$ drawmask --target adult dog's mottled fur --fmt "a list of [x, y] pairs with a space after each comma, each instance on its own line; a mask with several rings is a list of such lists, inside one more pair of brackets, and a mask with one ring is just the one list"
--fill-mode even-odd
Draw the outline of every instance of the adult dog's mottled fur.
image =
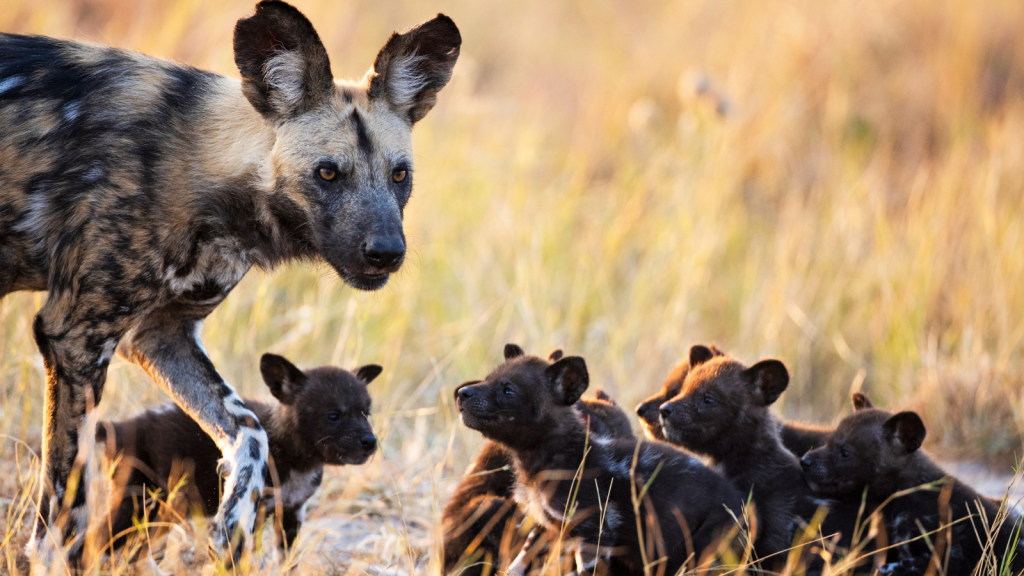
[[[279, 552], [285, 552], [295, 541], [304, 517], [305, 503], [318, 489], [325, 465], [363, 464], [374, 454], [378, 443], [367, 418], [372, 403], [366, 387], [383, 369], [372, 363], [351, 372], [329, 365], [302, 371], [280, 355], [264, 354], [259, 369], [278, 404], [246, 400], [246, 406], [256, 413], [268, 433], [271, 469], [261, 503], [269, 515], [281, 512], [275, 524]], [[112, 548], [120, 548], [131, 534], [135, 519], [145, 510], [172, 522], [193, 512], [211, 517], [217, 510], [223, 483], [215, 468], [222, 454], [211, 438], [180, 408], [172, 404], [148, 410], [126, 421], [100, 423], [96, 432], [97, 442], [105, 443], [105, 459], [113, 467], [110, 512], [100, 540], [112, 539]], [[158, 490], [162, 499], [177, 489], [177, 498], [168, 503], [173, 512], [164, 516], [149, 496]]]
[[267, 463], [267, 437], [256, 417], [214, 369], [199, 340], [201, 323], [252, 266], [266, 269], [292, 259], [327, 261], [349, 285], [366, 290], [382, 287], [403, 262], [405, 247], [401, 218], [412, 187], [411, 128], [432, 108], [458, 57], [462, 37], [452, 20], [442, 15], [389, 39], [360, 83], [335, 82], [326, 51], [309, 20], [287, 3], [267, 0], [235, 27], [234, 50], [241, 81], [122, 50], [43, 37], [0, 34], [0, 296], [19, 290], [48, 291], [48, 299], [34, 322], [34, 335], [47, 370], [40, 519], [30, 551], [50, 557], [66, 541], [77, 559], [86, 523], [85, 493], [68, 480], [93, 434], [82, 429], [87, 408], [101, 400], [108, 362], [116, 351], [145, 369], [214, 440], [224, 455], [221, 469], [228, 477], [218, 519], [218, 542], [224, 549], [237, 532], [250, 531]]

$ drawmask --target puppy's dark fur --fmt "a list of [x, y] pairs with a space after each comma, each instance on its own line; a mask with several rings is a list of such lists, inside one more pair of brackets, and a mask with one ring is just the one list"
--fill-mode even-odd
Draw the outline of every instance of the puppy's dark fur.
[[669, 440], [693, 452], [710, 457], [728, 479], [744, 494], [751, 494], [757, 510], [757, 532], [755, 550], [759, 558], [773, 557], [768, 564], [775, 566], [786, 561], [783, 551], [791, 547], [797, 518], [812, 515], [814, 506], [806, 495], [809, 491], [801, 480], [801, 470], [797, 458], [782, 445], [779, 434], [779, 425], [769, 409], [787, 387], [790, 378], [785, 366], [777, 360], [764, 360], [749, 368], [726, 356], [714, 353], [709, 348], [698, 345], [691, 348], [689, 361], [690, 369], [678, 396], [663, 404], [660, 409], [663, 431]]
[[[666, 440], [661, 424], [659, 409], [661, 405], [680, 394], [684, 380], [692, 367], [688, 359], [672, 370], [664, 382], [660, 391], [637, 405], [636, 412], [647, 436], [655, 440]], [[798, 458], [809, 450], [822, 445], [833, 428], [791, 421], [780, 422], [780, 435], [783, 445]], [[716, 347], [712, 345], [707, 347], [715, 357], [725, 354]]]
[[[502, 570], [523, 547], [527, 537], [524, 521], [526, 515], [514, 501], [515, 478], [512, 457], [499, 443], [487, 440], [445, 507], [443, 515], [445, 574], [456, 573], [469, 576]], [[599, 390], [594, 399], [580, 400], [575, 407], [589, 424], [591, 435], [635, 440], [627, 415], [607, 394]], [[534, 551], [530, 554], [538, 565], [544, 561], [544, 555]], [[544, 535], [544, 540], [550, 542], [559, 537], [555, 531]], [[560, 350], [551, 356], [561, 358]]]
[[[590, 383], [584, 359], [568, 356], [553, 362], [526, 354], [516, 345], [506, 345], [504, 362], [482, 381], [468, 382], [457, 389], [455, 395], [463, 423], [506, 448], [511, 453], [516, 477], [515, 500], [548, 529], [563, 531], [578, 542], [583, 554], [610, 557], [608, 567], [611, 574], [633, 574], [643, 572], [643, 548], [650, 563], [662, 559], [655, 571], [673, 575], [692, 555], [697, 559], [735, 525], [734, 518], [741, 518], [743, 497], [728, 482], [689, 456], [662, 443], [590, 437], [578, 410], [572, 408]], [[640, 519], [635, 513], [633, 501], [647, 485], [639, 502]]]
[[[281, 512], [276, 531], [282, 553], [295, 542], [304, 514], [304, 505], [320, 485], [324, 465], [362, 464], [375, 452], [376, 440], [367, 418], [372, 404], [366, 386], [383, 370], [377, 365], [366, 365], [352, 372], [333, 367], [323, 367], [302, 371], [281, 356], [266, 353], [261, 360], [261, 372], [271, 392], [280, 403], [273, 405], [246, 399], [246, 406], [258, 416], [268, 433], [272, 466], [267, 478], [263, 502], [268, 513]], [[163, 499], [177, 487], [180, 497], [171, 506], [179, 513], [193, 513], [210, 516], [216, 513], [223, 485], [217, 466], [222, 454], [212, 439], [179, 407], [168, 404], [121, 422], [104, 422], [97, 427], [97, 441], [106, 443], [105, 459], [118, 464], [113, 476], [113, 493], [121, 495], [112, 506], [104, 538], [112, 538], [112, 548], [120, 548], [132, 534], [133, 521], [145, 509], [155, 512], [150, 493], [158, 489]], [[279, 488], [280, 502], [274, 499]]]
[[[1021, 543], [1020, 518], [1000, 511], [999, 503], [981, 496], [966, 484], [947, 474], [920, 448], [926, 433], [922, 419], [914, 412], [891, 413], [868, 405], [842, 420], [824, 446], [809, 452], [801, 460], [807, 484], [818, 493], [831, 497], [858, 501], [865, 495], [868, 502], [881, 505], [893, 497], [881, 510], [890, 545], [896, 545], [889, 555], [888, 573], [924, 573], [932, 563], [942, 566], [949, 575], [971, 574], [985, 554], [984, 547], [988, 546], [1001, 566], [1012, 566], [1011, 574], [1020, 574], [1024, 569], [1024, 547]], [[1007, 518], [1000, 524], [996, 524], [997, 518]], [[928, 538], [917, 538], [928, 531]], [[990, 536], [996, 526], [994, 542]], [[897, 496], [902, 490], [910, 493]]]

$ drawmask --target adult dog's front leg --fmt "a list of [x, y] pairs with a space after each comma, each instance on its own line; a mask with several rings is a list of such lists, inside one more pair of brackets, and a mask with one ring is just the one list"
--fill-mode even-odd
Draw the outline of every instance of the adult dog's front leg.
[[254, 413], [247, 408], [231, 386], [220, 377], [207, 355], [199, 338], [200, 320], [182, 320], [179, 313], [154, 314], [126, 336], [119, 351], [131, 361], [143, 367], [183, 410], [191, 416], [216, 443], [222, 453], [219, 470], [226, 478], [223, 497], [216, 519], [217, 532], [216, 541], [222, 552], [232, 547], [233, 558], [237, 560], [245, 539], [252, 531], [258, 503], [268, 470], [268, 442], [266, 433]]

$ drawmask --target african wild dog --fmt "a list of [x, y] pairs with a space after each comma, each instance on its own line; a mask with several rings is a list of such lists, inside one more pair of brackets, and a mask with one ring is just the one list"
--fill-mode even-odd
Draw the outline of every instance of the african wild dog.
[[[472, 575], [486, 573], [500, 573], [523, 547], [526, 540], [524, 514], [514, 502], [515, 479], [511, 455], [497, 442], [486, 440], [483, 446], [457, 487], [445, 507], [442, 520], [444, 536], [444, 573]], [[635, 439], [627, 416], [609, 396], [598, 390], [594, 399], [582, 399], [574, 405], [580, 417], [588, 422], [591, 434], [626, 439]], [[538, 550], [530, 550], [528, 561], [542, 562], [545, 556]], [[557, 532], [543, 536], [546, 544], [558, 538]], [[561, 350], [556, 350], [549, 358], [561, 358]]]
[[971, 575], [982, 560], [986, 563], [979, 573], [1020, 574], [1024, 571], [1024, 541], [1020, 518], [996, 501], [981, 496], [970, 487], [943, 471], [920, 447], [926, 435], [925, 425], [915, 412], [893, 413], [872, 407], [868, 404], [841, 421], [824, 446], [809, 452], [801, 460], [807, 484], [816, 492], [830, 497], [858, 502], [863, 498], [873, 507], [880, 506], [889, 542], [895, 549], [883, 571], [890, 574], [944, 573], [951, 575]]
[[[663, 383], [661, 390], [638, 405], [636, 411], [647, 436], [654, 440], [666, 440], [661, 424], [659, 408], [662, 404], [678, 395], [682, 387], [682, 384], [690, 370], [690, 362], [686, 360], [674, 368]], [[825, 439], [832, 429], [826, 427], [790, 421], [780, 422], [780, 433], [783, 445], [798, 458], [809, 450], [823, 444]], [[713, 345], [706, 347], [716, 356], [725, 354], [719, 349]]]
[[448, 82], [461, 45], [459, 29], [443, 14], [388, 39], [361, 83], [335, 82], [326, 50], [309, 20], [287, 3], [269, 0], [257, 4], [255, 15], [237, 21], [233, 48], [242, 81], [127, 51], [43, 37], [0, 34], [0, 271], [0, 297], [16, 290], [46, 290], [49, 294], [32, 327], [47, 370], [40, 519], [28, 549], [42, 560], [67, 543], [77, 564], [87, 518], [84, 491], [67, 483], [73, 469], [91, 447], [92, 429], [83, 430], [86, 411], [101, 400], [107, 367], [115, 351], [145, 369], [214, 441], [223, 454], [220, 471], [228, 477], [217, 521], [219, 546], [250, 532], [267, 467], [267, 437], [257, 417], [218, 374], [200, 343], [201, 323], [253, 265], [266, 270], [291, 259], [328, 262], [349, 285], [364, 290], [380, 289], [402, 264], [406, 247], [402, 227], [403, 211], [412, 190], [411, 128], [434, 106], [438, 91]]
[[[281, 513], [275, 524], [278, 548], [282, 555], [293, 545], [303, 520], [305, 503], [319, 487], [325, 465], [363, 464], [375, 451], [378, 442], [367, 419], [372, 403], [366, 387], [383, 371], [379, 365], [368, 364], [352, 372], [329, 366], [302, 371], [280, 355], [264, 354], [260, 364], [261, 375], [278, 403], [272, 405], [247, 399], [244, 404], [259, 417], [269, 437], [270, 467], [261, 504], [268, 514]], [[179, 500], [170, 504], [173, 514], [159, 514], [173, 521], [193, 512], [210, 517], [218, 508], [223, 481], [216, 469], [222, 454], [211, 438], [179, 406], [168, 404], [121, 422], [103, 422], [96, 428], [97, 441], [106, 444], [105, 460], [114, 466], [111, 508], [102, 538], [119, 549], [133, 532], [134, 520], [143, 513], [161, 513], [149, 497], [157, 489], [164, 498], [177, 488]], [[279, 502], [274, 496], [280, 490]]]
[[[504, 447], [511, 454], [516, 477], [515, 501], [549, 529], [564, 532], [576, 541], [583, 566], [590, 567], [604, 556], [613, 575], [642, 573], [644, 553], [648, 562], [656, 562], [655, 573], [674, 574], [690, 557], [710, 561], [705, 555], [735, 524], [734, 518], [742, 517], [742, 496], [718, 475], [690, 457], [664, 443], [590, 436], [574, 405], [590, 383], [584, 359], [566, 356], [554, 362], [526, 355], [517, 345], [506, 345], [504, 362], [481, 381], [466, 382], [454, 392], [463, 423]], [[635, 513], [634, 498], [638, 502], [640, 517]]]
[[757, 556], [775, 571], [781, 571], [787, 559], [785, 551], [792, 546], [799, 518], [810, 519], [817, 507], [802, 480], [801, 468], [796, 457], [781, 444], [778, 422], [769, 409], [788, 386], [789, 376], [786, 367], [779, 360], [763, 360], [750, 367], [701, 345], [695, 345], [690, 349], [689, 360], [690, 369], [677, 396], [662, 404], [660, 411], [663, 432], [669, 441], [697, 454], [706, 456], [740, 492], [752, 496], [757, 516], [755, 550]]
[[[781, 426], [769, 408], [788, 387], [789, 375], [784, 364], [777, 360], [763, 360], [750, 367], [701, 345], [691, 347], [689, 358], [690, 369], [677, 396], [661, 406], [662, 427], [668, 440], [694, 453], [705, 456], [743, 493], [752, 496], [758, 520], [755, 553], [774, 571], [781, 571], [799, 530], [808, 524], [822, 505], [829, 512], [819, 531], [829, 537], [837, 535], [837, 546], [849, 548], [860, 510], [858, 505], [816, 496], [803, 481], [801, 467], [797, 458], [781, 441]], [[866, 396], [857, 392], [854, 399], [855, 408], [869, 403]]]

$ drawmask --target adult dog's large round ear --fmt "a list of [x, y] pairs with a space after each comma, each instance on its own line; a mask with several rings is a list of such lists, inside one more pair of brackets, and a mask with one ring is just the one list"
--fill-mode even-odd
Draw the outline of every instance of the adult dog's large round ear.
[[525, 354], [524, 350], [519, 346], [512, 343], [505, 344], [504, 351], [503, 351], [505, 360], [510, 360], [516, 357], [521, 356]]
[[378, 54], [372, 68], [366, 76], [369, 98], [385, 100], [397, 114], [413, 125], [422, 119], [436, 103], [437, 94], [450, 80], [453, 68], [459, 55], [462, 40], [458, 28], [450, 18], [442, 13], [435, 17], [401, 33], [393, 33]]
[[261, 374], [272, 394], [276, 398], [283, 404], [289, 404], [293, 403], [297, 395], [307, 382], [307, 377], [300, 369], [282, 356], [266, 353], [261, 357], [260, 366]]
[[689, 353], [689, 363], [691, 368], [708, 361], [715, 356], [714, 352], [709, 348], [700, 344], [691, 346]]
[[854, 411], [858, 411], [866, 409], [870, 409], [874, 407], [868, 396], [862, 392], [854, 392], [851, 396], [852, 402], [854, 407]]
[[548, 361], [555, 362], [561, 359], [564, 355], [563, 349], [555, 349], [548, 355]]
[[379, 376], [383, 369], [380, 365], [372, 364], [368, 364], [358, 368], [355, 373], [356, 377], [364, 384], [367, 385], [371, 382], [378, 376]]
[[903, 411], [889, 418], [883, 425], [883, 433], [887, 441], [899, 451], [905, 454], [909, 454], [919, 449], [926, 435], [926, 430], [922, 420], [915, 412]]
[[241, 19], [236, 24], [233, 44], [236, 64], [241, 74], [243, 93], [256, 110], [269, 120], [278, 121], [313, 109], [330, 99], [333, 89], [333, 77], [327, 52], [311, 23], [299, 10], [280, 0], [265, 0], [257, 4], [254, 16]]
[[788, 387], [789, 377], [787, 369], [781, 361], [773, 359], [761, 361], [743, 372], [743, 378], [754, 387], [757, 393], [761, 395], [765, 406], [773, 404]]
[[557, 400], [563, 405], [569, 406], [575, 404], [581, 397], [589, 385], [589, 377], [584, 358], [576, 356], [569, 356], [561, 359], [546, 368], [545, 373], [549, 379]]

